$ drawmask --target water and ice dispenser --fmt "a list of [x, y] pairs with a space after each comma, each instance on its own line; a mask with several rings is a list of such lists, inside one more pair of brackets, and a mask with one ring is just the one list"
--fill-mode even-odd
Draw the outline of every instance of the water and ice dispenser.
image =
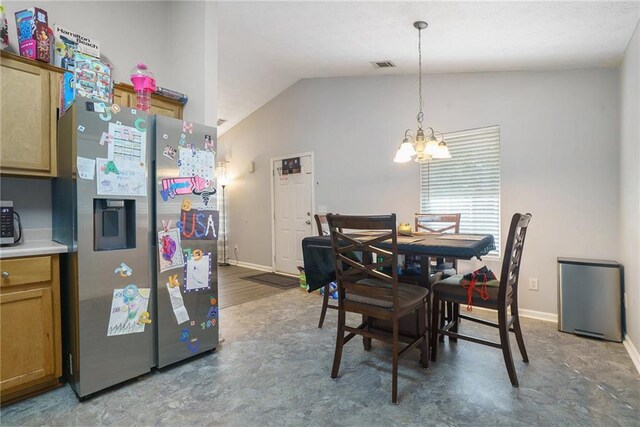
[[136, 229], [135, 200], [109, 199], [94, 199], [94, 251], [103, 251], [123, 249], [130, 249], [136, 247], [135, 234]]

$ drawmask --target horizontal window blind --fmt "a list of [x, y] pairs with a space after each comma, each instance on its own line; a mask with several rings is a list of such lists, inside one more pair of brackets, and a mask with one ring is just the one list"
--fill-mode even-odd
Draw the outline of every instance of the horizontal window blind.
[[461, 213], [460, 233], [469, 233], [492, 234], [495, 239], [497, 250], [490, 253], [492, 255], [499, 255], [500, 241], [500, 131], [499, 125], [444, 134], [452, 159], [435, 159], [420, 166], [420, 208], [422, 213]]

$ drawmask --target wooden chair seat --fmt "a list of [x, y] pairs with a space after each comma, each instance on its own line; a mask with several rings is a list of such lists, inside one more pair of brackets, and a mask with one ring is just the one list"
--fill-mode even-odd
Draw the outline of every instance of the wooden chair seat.
[[[456, 275], [443, 280], [433, 286], [433, 291], [438, 292], [442, 299], [452, 303], [467, 305], [468, 288], [461, 286], [459, 281], [464, 277], [461, 275]], [[478, 292], [473, 292], [472, 306], [474, 306], [497, 310], [498, 302], [499, 286], [487, 286], [488, 296], [488, 300], [483, 300]], [[510, 305], [511, 301], [510, 294], [507, 294], [507, 301]], [[499, 285], [499, 281], [491, 281], [497, 285]], [[480, 283], [475, 286], [481, 286]]]
[[[388, 294], [384, 295], [372, 296], [363, 295], [351, 293], [346, 293], [346, 300], [356, 302], [362, 303], [384, 308], [393, 308], [393, 302], [392, 283], [378, 279], [366, 278], [355, 283], [388, 290]], [[398, 306], [405, 307], [417, 305], [420, 301], [426, 298], [429, 293], [428, 289], [419, 286], [399, 283], [398, 286]]]

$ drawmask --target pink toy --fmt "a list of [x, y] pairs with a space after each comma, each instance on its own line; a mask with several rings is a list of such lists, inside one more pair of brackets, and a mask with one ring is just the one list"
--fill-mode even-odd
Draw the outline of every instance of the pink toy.
[[133, 69], [132, 69], [130, 78], [133, 84], [136, 95], [136, 99], [137, 103], [136, 108], [143, 111], [149, 111], [151, 104], [150, 98], [152, 93], [156, 91], [156, 81], [153, 73], [149, 70], [145, 64], [140, 63]]

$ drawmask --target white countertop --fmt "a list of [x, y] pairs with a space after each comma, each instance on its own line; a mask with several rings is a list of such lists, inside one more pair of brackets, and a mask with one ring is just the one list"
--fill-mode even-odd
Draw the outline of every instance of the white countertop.
[[51, 241], [33, 241], [0, 248], [0, 259], [19, 257], [23, 257], [49, 254], [64, 253], [68, 251], [67, 246]]
[[19, 257], [23, 257], [52, 254], [64, 253], [68, 252], [67, 246], [55, 242], [51, 240], [51, 229], [26, 229], [24, 232], [24, 240], [14, 245], [0, 247], [0, 259]]

